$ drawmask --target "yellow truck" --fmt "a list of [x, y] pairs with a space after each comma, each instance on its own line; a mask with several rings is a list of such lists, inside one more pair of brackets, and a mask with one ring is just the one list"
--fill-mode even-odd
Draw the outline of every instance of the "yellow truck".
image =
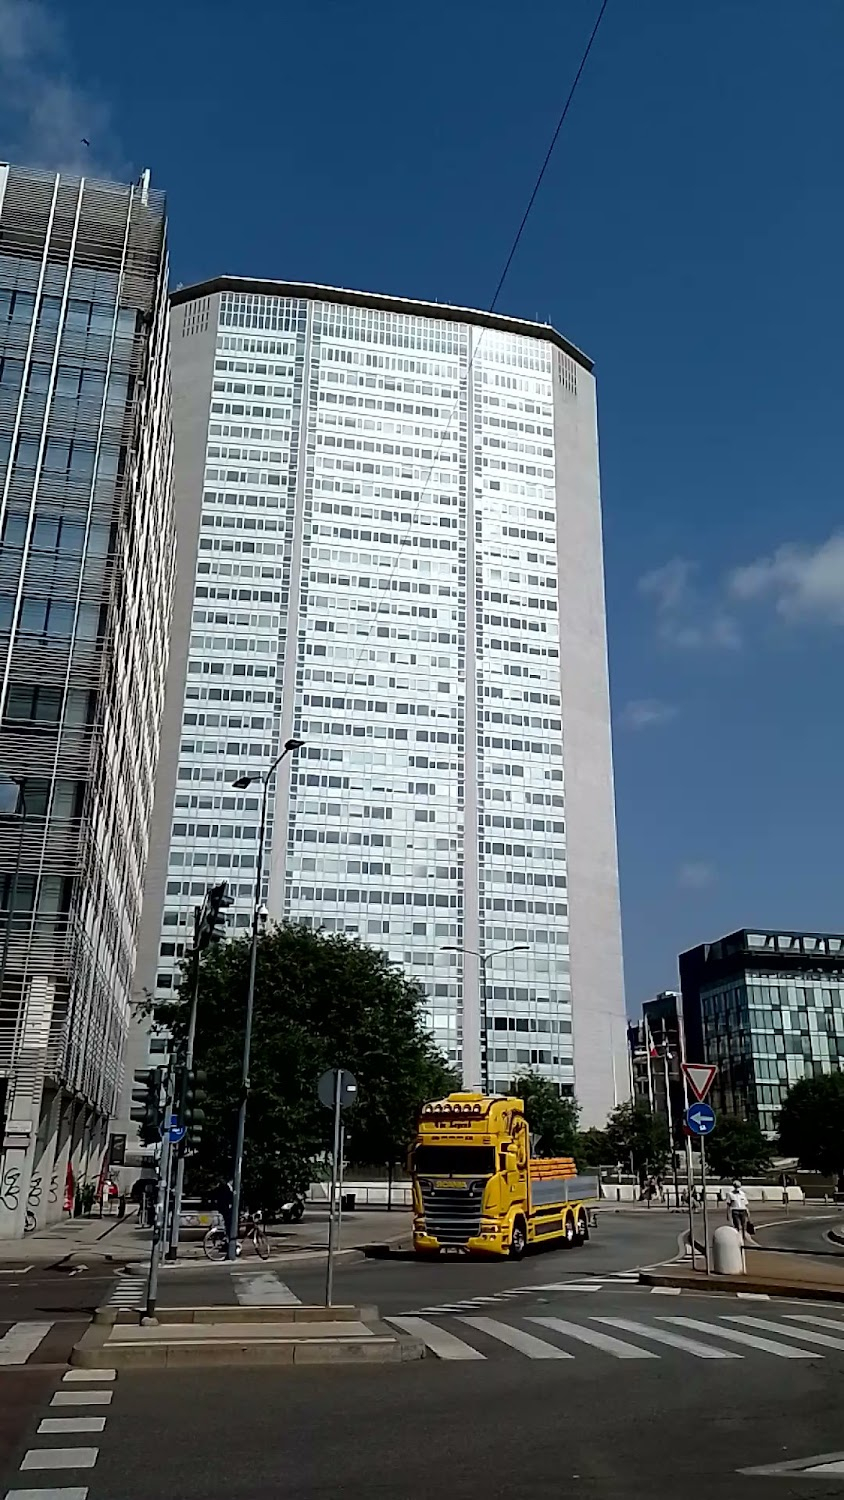
[[572, 1158], [532, 1158], [529, 1130], [521, 1098], [460, 1092], [422, 1106], [411, 1160], [414, 1218], [414, 1248], [419, 1255], [436, 1255], [447, 1248], [475, 1254], [521, 1258], [530, 1244], [560, 1239], [570, 1246], [582, 1245], [589, 1236], [588, 1203], [598, 1197], [598, 1178], [578, 1175]]

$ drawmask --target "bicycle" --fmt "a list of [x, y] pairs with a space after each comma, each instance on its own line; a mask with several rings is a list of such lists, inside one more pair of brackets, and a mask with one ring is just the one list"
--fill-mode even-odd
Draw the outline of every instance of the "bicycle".
[[[240, 1223], [236, 1248], [236, 1256], [241, 1256], [244, 1242], [249, 1239], [257, 1256], [263, 1260], [269, 1258], [270, 1248], [261, 1213], [257, 1212], [243, 1217]], [[208, 1230], [203, 1241], [204, 1254], [211, 1262], [221, 1262], [227, 1258], [229, 1236], [227, 1227], [223, 1224], [217, 1224]]]

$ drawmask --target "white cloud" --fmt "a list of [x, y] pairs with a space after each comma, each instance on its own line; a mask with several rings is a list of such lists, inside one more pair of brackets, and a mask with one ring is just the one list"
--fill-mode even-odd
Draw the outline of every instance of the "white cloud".
[[677, 883], [682, 888], [692, 890], [703, 890], [714, 884], [716, 876], [714, 865], [705, 861], [687, 861], [680, 865], [677, 875]]
[[640, 730], [660, 725], [668, 722], [676, 716], [677, 710], [674, 705], [655, 699], [640, 699], [628, 701], [620, 712], [619, 721], [623, 726], [632, 730]]
[[[62, 26], [39, 0], [0, 0], [0, 127], [4, 158], [25, 165], [95, 175], [110, 175], [118, 166], [112, 161], [113, 141], [108, 109], [103, 103], [90, 98], [67, 77], [65, 61], [66, 44]], [[90, 148], [83, 145], [83, 138], [90, 140]]]
[[642, 576], [638, 583], [638, 592], [654, 601], [657, 618], [657, 636], [668, 646], [681, 649], [737, 649], [741, 644], [741, 637], [735, 621], [719, 601], [708, 605], [701, 597], [693, 582], [695, 565], [686, 559], [677, 557]]
[[838, 625], [844, 624], [844, 533], [835, 533], [816, 547], [797, 544], [785, 544], [772, 553], [732, 572], [728, 579], [728, 589], [734, 599], [745, 602], [772, 598], [777, 614], [791, 622], [813, 619]]

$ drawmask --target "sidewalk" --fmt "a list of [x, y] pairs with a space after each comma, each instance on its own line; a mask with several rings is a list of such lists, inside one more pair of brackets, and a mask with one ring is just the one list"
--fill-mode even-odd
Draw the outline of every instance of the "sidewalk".
[[[142, 1260], [150, 1254], [151, 1230], [137, 1228], [136, 1218], [134, 1214], [121, 1220], [114, 1217], [69, 1218], [20, 1239], [0, 1239], [0, 1263], [50, 1265], [70, 1257], [88, 1264], [98, 1261], [121, 1262]], [[372, 1243], [395, 1243], [410, 1236], [412, 1218], [409, 1210], [368, 1210], [343, 1214], [338, 1245], [343, 1250], [361, 1249]], [[328, 1216], [324, 1207], [306, 1209], [305, 1219], [297, 1225], [272, 1225], [268, 1229], [272, 1260], [301, 1255], [324, 1254], [327, 1248]], [[203, 1254], [203, 1232], [188, 1231], [188, 1236], [179, 1243], [179, 1263], [212, 1265]], [[244, 1255], [251, 1255], [251, 1246], [246, 1245]]]
[[[687, 1291], [709, 1291], [738, 1292], [751, 1295], [825, 1301], [844, 1302], [844, 1256], [839, 1264], [834, 1258], [797, 1255], [770, 1250], [759, 1251], [748, 1248], [746, 1252], [747, 1273], [743, 1275], [718, 1275], [699, 1269], [693, 1270], [688, 1262], [678, 1262], [641, 1271], [638, 1279], [643, 1285], [680, 1288]], [[700, 1267], [703, 1258], [700, 1252], [696, 1258]]]

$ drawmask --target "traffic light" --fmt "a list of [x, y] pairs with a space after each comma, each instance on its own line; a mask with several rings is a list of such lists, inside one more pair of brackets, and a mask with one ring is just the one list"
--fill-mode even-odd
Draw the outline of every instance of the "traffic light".
[[226, 910], [234, 904], [233, 899], [227, 893], [227, 882], [222, 883], [208, 888], [196, 924], [195, 945], [198, 950], [204, 950], [213, 942], [219, 941], [226, 933]]
[[135, 1070], [130, 1113], [130, 1119], [140, 1125], [139, 1133], [142, 1144], [148, 1146], [159, 1140], [164, 1117], [164, 1112], [161, 1100], [163, 1069], [159, 1068]]
[[187, 1128], [186, 1144], [193, 1149], [199, 1146], [206, 1117], [202, 1105], [207, 1097], [206, 1083], [207, 1075], [204, 1070], [196, 1068], [183, 1069], [181, 1097], [182, 1103], [182, 1114], [179, 1122]]

